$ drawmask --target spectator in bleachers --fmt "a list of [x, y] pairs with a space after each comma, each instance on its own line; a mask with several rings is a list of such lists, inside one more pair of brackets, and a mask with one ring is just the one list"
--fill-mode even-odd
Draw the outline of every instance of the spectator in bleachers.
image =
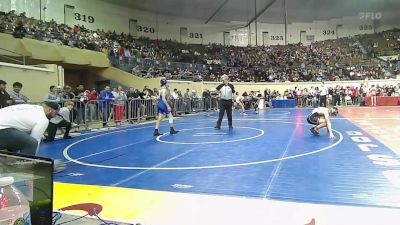
[[147, 65], [144, 69], [138, 66], [138, 59], [142, 64], [143, 60], [163, 60], [164, 65], [173, 66], [168, 62], [182, 62], [203, 64], [202, 70], [198, 71], [199, 67], [194, 66], [190, 69], [172, 68], [164, 71], [164, 75], [176, 79], [218, 81], [221, 74], [228, 73], [232, 81], [253, 82], [263, 81], [270, 82], [283, 82], [362, 79], [367, 77], [370, 79], [389, 78], [396, 74], [393, 70], [397, 62], [390, 64], [375, 62], [370, 56], [363, 55], [360, 44], [355, 40], [359, 39], [368, 52], [378, 55], [392, 54], [397, 55], [400, 50], [400, 29], [395, 29], [375, 34], [367, 34], [317, 42], [305, 47], [301, 44], [291, 44], [287, 46], [247, 47], [223, 46], [219, 44], [199, 45], [184, 44], [172, 41], [151, 40], [147, 38], [134, 39], [132, 36], [109, 31], [91, 30], [77, 24], [72, 28], [64, 24], [58, 24], [54, 21], [46, 22], [36, 20], [32, 18], [28, 18], [23, 14], [17, 15], [13, 11], [0, 16], [0, 32], [14, 33], [14, 27], [18, 27], [27, 37], [75, 47], [107, 52], [115, 66], [123, 66], [128, 63], [128, 71], [132, 69], [137, 75], [141, 71], [145, 71], [144, 76], [151, 77], [158, 76], [163, 72], [160, 67], [162, 63], [157, 63], [156, 67]]
[[3, 108], [13, 104], [13, 100], [7, 92], [6, 90], [6, 86], [7, 84], [4, 80], [0, 80], [0, 108]]
[[23, 86], [22, 83], [18, 82], [14, 82], [16, 83], [13, 83], [13, 90], [14, 91], [10, 92], [10, 96], [13, 100], [13, 103], [16, 104], [23, 104], [28, 103], [29, 99], [24, 95], [21, 93], [20, 92]]
[[26, 30], [22, 21], [20, 20], [19, 20], [16, 25], [14, 29], [13, 36], [16, 38], [20, 38], [21, 40], [24, 36], [25, 37], [27, 31]]
[[49, 87], [50, 91], [49, 93], [45, 95], [44, 100], [46, 102], [50, 102], [61, 103], [60, 93], [61, 89], [61, 86], [55, 86], [53, 85]]

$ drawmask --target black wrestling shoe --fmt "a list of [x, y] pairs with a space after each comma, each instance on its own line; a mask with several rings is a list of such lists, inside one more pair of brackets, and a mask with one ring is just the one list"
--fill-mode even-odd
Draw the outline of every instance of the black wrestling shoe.
[[213, 127], [218, 130], [222, 129], [218, 126]]
[[233, 126], [229, 126], [229, 129], [233, 129]]
[[155, 129], [153, 133], [153, 136], [159, 136], [163, 134], [161, 133], [159, 133], [158, 129]]
[[173, 130], [175, 129], [172, 127], [170, 127], [170, 134], [176, 134], [180, 131]]
[[313, 135], [318, 136], [319, 136], [319, 132], [315, 130], [315, 127], [312, 127], [310, 130]]

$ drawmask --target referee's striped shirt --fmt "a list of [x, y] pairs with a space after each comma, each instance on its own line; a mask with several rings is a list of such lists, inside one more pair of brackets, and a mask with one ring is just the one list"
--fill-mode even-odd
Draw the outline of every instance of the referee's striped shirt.
[[216, 88], [219, 92], [220, 90], [221, 95], [221, 99], [226, 100], [232, 100], [232, 94], [235, 93], [235, 90], [233, 85], [229, 83], [227, 84], [222, 84], [220, 85]]

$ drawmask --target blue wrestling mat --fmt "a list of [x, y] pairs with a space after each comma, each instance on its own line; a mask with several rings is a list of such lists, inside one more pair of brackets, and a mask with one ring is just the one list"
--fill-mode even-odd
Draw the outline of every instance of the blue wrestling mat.
[[[199, 193], [241, 196], [318, 203], [362, 205], [369, 206], [400, 207], [400, 188], [390, 178], [392, 170], [400, 169], [400, 165], [387, 166], [388, 158], [398, 158], [397, 154], [345, 118], [339, 116], [332, 119], [335, 139], [329, 139], [325, 129], [320, 131], [321, 136], [313, 136], [310, 132], [311, 125], [307, 124], [306, 117], [311, 110], [305, 109], [281, 109], [277, 110], [266, 110], [258, 114], [249, 111], [249, 117], [241, 117], [237, 111], [234, 116], [234, 129], [229, 130], [225, 120], [221, 130], [214, 130], [217, 113], [195, 115], [177, 119], [174, 127], [181, 132], [176, 135], [165, 134], [157, 138], [153, 137], [154, 124], [121, 127], [113, 130], [84, 134], [71, 140], [60, 140], [53, 143], [42, 143], [40, 150], [40, 155], [69, 161], [67, 169], [54, 177], [58, 182], [121, 187], [178, 192]], [[163, 121], [160, 132], [168, 132], [168, 121]], [[368, 152], [372, 145], [378, 146]]]

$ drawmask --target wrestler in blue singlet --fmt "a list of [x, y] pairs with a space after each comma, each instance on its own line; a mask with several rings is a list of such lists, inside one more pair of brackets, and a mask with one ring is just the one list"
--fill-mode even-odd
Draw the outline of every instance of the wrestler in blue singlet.
[[[168, 109], [162, 98], [161, 91], [160, 89], [160, 94], [158, 104], [158, 112], [162, 114], [166, 114], [170, 113], [168, 111]], [[164, 89], [166, 88], [161, 88]], [[167, 96], [166, 97], [167, 99]]]
[[172, 113], [168, 110], [169, 105], [163, 101], [163, 96], [162, 92], [166, 93], [165, 94], [165, 100], [168, 99], [169, 93], [167, 86], [167, 80], [163, 78], [164, 79], [160, 79], [161, 89], [159, 93], [158, 110], [159, 113], [155, 128], [153, 135], [154, 136], [159, 136], [163, 134], [158, 131], [159, 127], [162, 120], [165, 116], [169, 116], [168, 117], [170, 128], [170, 134], [177, 134], [179, 131], [174, 130], [173, 125], [173, 117]]

